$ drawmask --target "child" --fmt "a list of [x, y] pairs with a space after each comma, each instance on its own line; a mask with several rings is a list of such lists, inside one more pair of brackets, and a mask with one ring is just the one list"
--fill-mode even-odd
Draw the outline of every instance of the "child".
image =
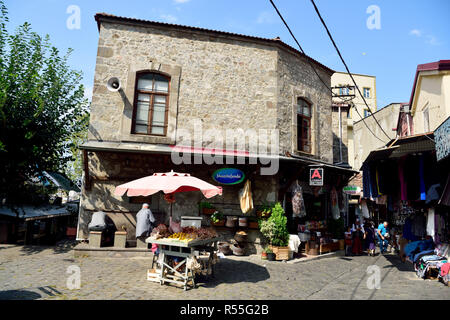
[[372, 223], [369, 223], [365, 229], [365, 240], [368, 246], [368, 255], [371, 256], [375, 256], [375, 232], [374, 227]]
[[345, 237], [345, 255], [347, 256], [351, 255], [352, 249], [352, 235], [351, 228], [350, 225], [347, 229], [347, 232], [344, 233]]

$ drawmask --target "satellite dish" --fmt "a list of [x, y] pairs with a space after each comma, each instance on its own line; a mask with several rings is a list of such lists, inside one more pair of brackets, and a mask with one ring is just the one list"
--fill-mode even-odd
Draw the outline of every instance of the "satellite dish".
[[120, 80], [116, 77], [112, 77], [108, 80], [107, 85], [107, 89], [112, 92], [116, 92], [120, 90], [121, 88], [121, 84]]

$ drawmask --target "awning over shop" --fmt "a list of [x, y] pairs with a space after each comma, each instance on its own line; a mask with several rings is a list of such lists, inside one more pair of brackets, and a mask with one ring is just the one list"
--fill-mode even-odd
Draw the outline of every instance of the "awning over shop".
[[41, 206], [37, 207], [31, 206], [26, 206], [15, 208], [18, 212], [18, 217], [15, 211], [8, 207], [4, 206], [0, 206], [0, 215], [8, 216], [13, 218], [17, 217], [26, 221], [46, 219], [58, 217], [67, 216], [72, 214], [67, 208], [66, 206], [60, 206], [49, 205], [45, 206]]

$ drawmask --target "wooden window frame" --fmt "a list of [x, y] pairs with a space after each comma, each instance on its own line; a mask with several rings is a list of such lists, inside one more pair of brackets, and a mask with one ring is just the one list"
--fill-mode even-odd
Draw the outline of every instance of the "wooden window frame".
[[[140, 71], [136, 72], [136, 76], [134, 92], [133, 114], [132, 119], [132, 128], [131, 132], [132, 134], [148, 136], [167, 136], [169, 103], [171, 84], [171, 78], [166, 74], [158, 72], [152, 71]], [[149, 112], [147, 126], [147, 133], [140, 133], [136, 132], [136, 119], [138, 103], [138, 98], [139, 94], [145, 94], [150, 96], [149, 107]], [[159, 134], [151, 133], [152, 128], [154, 105], [154, 96], [165, 96], [166, 99], [165, 108], [164, 124], [163, 129], [164, 130], [163, 134]], [[152, 91], [138, 90], [139, 78], [148, 74], [158, 75], [167, 79], [168, 83], [168, 88], [167, 93], [161, 92], [153, 91], [155, 87], [155, 79], [153, 79], [152, 86]]]
[[[312, 153], [311, 133], [312, 129], [312, 115], [313, 110], [312, 109], [312, 105], [310, 102], [303, 98], [299, 97], [298, 99], [297, 97], [296, 113], [297, 119], [297, 150], [303, 152], [310, 154]], [[308, 117], [303, 114], [299, 114], [298, 109], [299, 100], [301, 100], [308, 105], [309, 108], [309, 112], [310, 116]], [[302, 137], [304, 136], [299, 137], [299, 119], [301, 122], [302, 129], [300, 133], [303, 135], [303, 127], [304, 119], [308, 121], [309, 130], [308, 128], [308, 136], [306, 139]], [[309, 146], [309, 151], [305, 151], [305, 146]]]

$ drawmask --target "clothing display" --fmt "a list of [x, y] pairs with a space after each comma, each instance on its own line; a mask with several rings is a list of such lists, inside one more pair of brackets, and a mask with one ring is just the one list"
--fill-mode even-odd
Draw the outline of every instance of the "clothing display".
[[362, 216], [367, 219], [371, 218], [370, 217], [369, 211], [368, 209], [367, 202], [364, 200], [361, 201], [361, 206]]
[[427, 226], [426, 231], [427, 229], [427, 235], [432, 236], [434, 241], [435, 235], [435, 213], [434, 208], [430, 208], [428, 211], [427, 222]]
[[338, 201], [338, 197], [336, 189], [333, 187], [331, 191], [331, 204], [332, 218], [336, 220], [340, 218], [340, 213]]
[[297, 217], [301, 218], [306, 216], [306, 212], [304, 200], [302, 187], [298, 184], [297, 180], [292, 188], [292, 201], [293, 217]]
[[240, 205], [242, 213], [246, 214], [247, 213], [253, 209], [253, 202], [251, 188], [251, 184], [250, 180], [247, 180], [243, 188], [244, 189], [241, 189], [239, 193]]

